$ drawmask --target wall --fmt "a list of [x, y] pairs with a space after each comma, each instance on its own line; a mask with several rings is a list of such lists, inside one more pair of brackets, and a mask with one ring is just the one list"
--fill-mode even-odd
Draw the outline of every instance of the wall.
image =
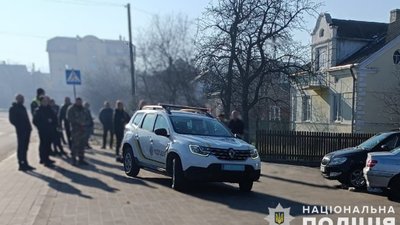
[[394, 115], [389, 115], [385, 109], [386, 105], [382, 100], [382, 95], [399, 95], [399, 82], [400, 77], [396, 76], [396, 72], [400, 71], [400, 66], [393, 63], [393, 54], [395, 50], [400, 49], [400, 37], [397, 38], [388, 44], [389, 48], [385, 47], [380, 53], [379, 51], [377, 57], [363, 65], [360, 71], [360, 76], [358, 84], [358, 91], [357, 96], [358, 100], [357, 111], [358, 116], [357, 127], [357, 131], [370, 132], [377, 132], [397, 128], [399, 128], [399, 116]]

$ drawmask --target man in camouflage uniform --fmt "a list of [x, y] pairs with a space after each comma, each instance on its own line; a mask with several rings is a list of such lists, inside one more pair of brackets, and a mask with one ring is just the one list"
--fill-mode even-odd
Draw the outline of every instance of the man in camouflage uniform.
[[67, 118], [70, 123], [72, 128], [71, 132], [72, 146], [72, 164], [77, 165], [76, 157], [79, 157], [79, 165], [89, 165], [84, 159], [84, 150], [87, 142], [86, 135], [86, 130], [91, 121], [85, 108], [83, 106], [81, 98], [76, 98], [75, 104], [70, 106], [67, 111]]

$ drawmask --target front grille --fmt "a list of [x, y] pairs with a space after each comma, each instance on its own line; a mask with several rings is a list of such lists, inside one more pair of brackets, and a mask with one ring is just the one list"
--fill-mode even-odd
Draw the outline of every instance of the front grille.
[[321, 162], [322, 165], [326, 165], [330, 162], [330, 158], [328, 157], [324, 157]]
[[[223, 160], [245, 160], [250, 157], [250, 150], [239, 150], [227, 149], [223, 149], [211, 148], [210, 154], [216, 156], [218, 159]], [[234, 154], [231, 153], [231, 156], [229, 152], [234, 152]], [[233, 154], [233, 158], [232, 156]]]

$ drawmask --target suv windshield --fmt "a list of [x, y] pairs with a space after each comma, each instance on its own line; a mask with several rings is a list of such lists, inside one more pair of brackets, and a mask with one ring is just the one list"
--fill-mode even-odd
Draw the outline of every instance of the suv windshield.
[[170, 116], [171, 121], [175, 132], [181, 134], [200, 135], [205, 136], [228, 137], [232, 137], [231, 132], [223, 125], [218, 121], [214, 119], [208, 118], [193, 117], [185, 116]]
[[356, 147], [365, 150], [369, 150], [373, 148], [378, 144], [381, 142], [391, 134], [392, 133], [381, 133], [374, 136], [362, 143], [358, 146]]

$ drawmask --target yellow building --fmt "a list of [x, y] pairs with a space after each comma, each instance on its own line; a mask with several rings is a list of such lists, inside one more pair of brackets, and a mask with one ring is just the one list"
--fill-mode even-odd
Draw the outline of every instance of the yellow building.
[[297, 84], [294, 88], [291, 99], [292, 103], [292, 119], [294, 123], [294, 129], [298, 131], [349, 132], [377, 132], [400, 127], [400, 9], [390, 11], [390, 23], [382, 23], [335, 19], [326, 13], [319, 16], [312, 34], [312, 64], [312, 71], [306, 74], [296, 75]]

